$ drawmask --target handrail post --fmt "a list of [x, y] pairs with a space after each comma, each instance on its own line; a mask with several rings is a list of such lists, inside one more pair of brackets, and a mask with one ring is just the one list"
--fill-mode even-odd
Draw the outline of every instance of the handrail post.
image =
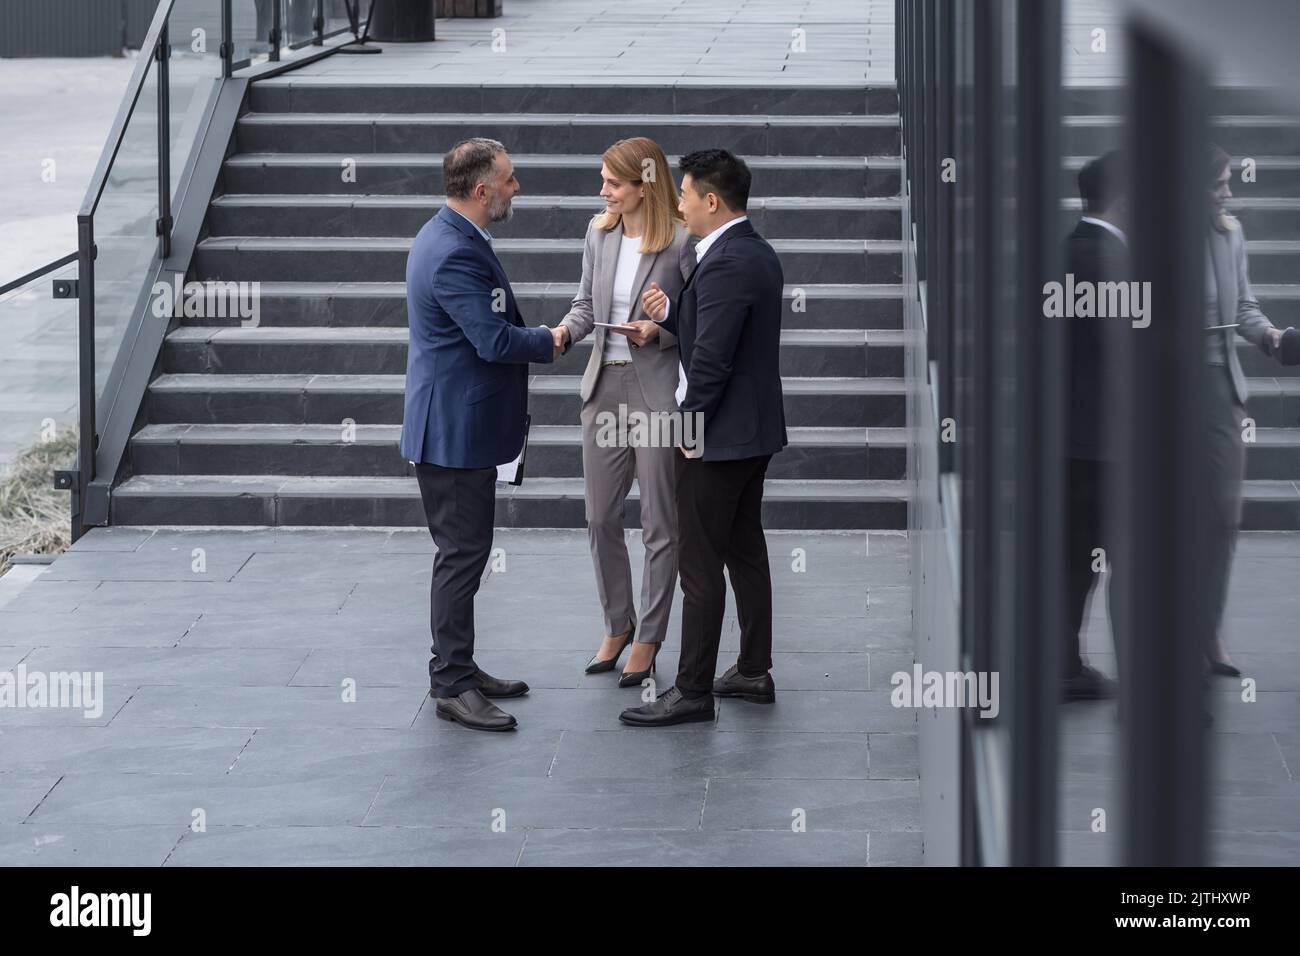
[[76, 487], [72, 489], [72, 518], [71, 536], [74, 543], [85, 530], [83, 519], [91, 483], [95, 477], [96, 427], [95, 318], [94, 260], [96, 255], [92, 215], [78, 215], [78, 300], [79, 446], [77, 470], [78, 478]]
[[227, 79], [232, 76], [233, 50], [234, 51], [232, 5], [231, 0], [222, 0], [222, 41], [220, 49], [220, 53], [222, 60], [222, 76]]
[[171, 208], [169, 62], [170, 51], [168, 26], [165, 22], [158, 39], [155, 51], [158, 62], [158, 206], [159, 214], [156, 229], [159, 239], [159, 258], [165, 260], [170, 256], [172, 224]]
[[324, 0], [316, 0], [313, 21], [313, 27], [314, 35], [312, 44], [319, 46], [323, 45], [324, 20]]
[[281, 59], [280, 49], [282, 37], [282, 6], [283, 0], [272, 0], [272, 28], [270, 36], [270, 61], [277, 62]]

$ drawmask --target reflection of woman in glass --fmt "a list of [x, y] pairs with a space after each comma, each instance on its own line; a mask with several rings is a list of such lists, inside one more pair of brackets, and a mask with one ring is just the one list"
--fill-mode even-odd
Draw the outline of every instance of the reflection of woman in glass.
[[1206, 333], [1206, 357], [1210, 367], [1211, 408], [1210, 479], [1213, 498], [1213, 539], [1209, 584], [1214, 611], [1215, 637], [1207, 652], [1213, 673], [1240, 677], [1240, 672], [1231, 662], [1218, 632], [1226, 601], [1236, 537], [1242, 510], [1242, 485], [1245, 474], [1246, 448], [1242, 438], [1248, 388], [1236, 351], [1236, 335], [1240, 335], [1270, 356], [1279, 348], [1282, 332], [1262, 313], [1249, 284], [1245, 236], [1237, 219], [1225, 211], [1225, 202], [1232, 197], [1230, 158], [1220, 147], [1211, 145], [1208, 172], [1210, 225], [1207, 242], [1207, 326], [1236, 325], [1232, 328]]

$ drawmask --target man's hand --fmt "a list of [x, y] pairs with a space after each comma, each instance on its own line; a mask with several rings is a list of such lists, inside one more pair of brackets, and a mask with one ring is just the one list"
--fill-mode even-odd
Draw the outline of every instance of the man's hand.
[[612, 328], [608, 330], [626, 336], [633, 347], [640, 347], [658, 338], [660, 330], [659, 326], [654, 322], [649, 320], [637, 320], [626, 324], [629, 328]]
[[702, 449], [697, 448], [693, 449], [688, 449], [682, 446], [678, 446], [683, 456], [688, 459], [693, 459], [700, 458], [703, 452]]
[[561, 324], [550, 329], [553, 340], [554, 354], [554, 358], [558, 359], [563, 353], [566, 346], [569, 341], [569, 332], [566, 326]]
[[649, 289], [643, 293], [642, 302], [644, 311], [653, 321], [658, 322], [663, 320], [667, 314], [668, 297], [656, 283], [652, 281]]
[[1280, 350], [1284, 329], [1273, 328], [1268, 331], [1269, 340], [1272, 352], [1276, 353]]

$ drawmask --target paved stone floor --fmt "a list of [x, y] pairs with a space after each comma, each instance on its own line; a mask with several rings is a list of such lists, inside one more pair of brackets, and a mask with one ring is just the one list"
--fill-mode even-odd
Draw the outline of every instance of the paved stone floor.
[[[1232, 575], [1230, 596], [1221, 633], [1244, 678], [1210, 677], [1210, 704], [1215, 721], [1210, 736], [1210, 860], [1216, 865], [1300, 865], [1300, 669], [1300, 600], [1295, 589], [1300, 577], [1300, 534], [1288, 532], [1248, 532], [1240, 535]], [[1060, 764], [1060, 849], [1063, 862], [1070, 865], [1113, 865], [1119, 863], [1123, 824], [1120, 799], [1119, 732], [1113, 702], [1068, 704], [1062, 712]], [[1095, 593], [1084, 640], [1085, 657], [1112, 676], [1116, 667], [1103, 605]], [[1094, 810], [1100, 808], [1107, 812], [1106, 832], [1093, 832]], [[1255, 700], [1243, 700], [1245, 679], [1254, 683]]]
[[[602, 629], [584, 532], [498, 530], [495, 556], [478, 599], [478, 661], [489, 672], [528, 679], [534, 690], [508, 705], [521, 727], [511, 734], [481, 734], [435, 719], [427, 690], [428, 584], [433, 547], [426, 531], [200, 530], [96, 529], [0, 608], [0, 669], [103, 672], [104, 712], [91, 720], [75, 709], [0, 709], [0, 864], [660, 864], [918, 864], [923, 862], [915, 713], [890, 706], [889, 675], [911, 665], [908, 542], [903, 533], [768, 533], [775, 589], [777, 705], [769, 707], [722, 700], [715, 723], [651, 731], [622, 727], [616, 714], [637, 701], [637, 689], [618, 690], [615, 674], [583, 675]], [[679, 646], [680, 592], [664, 653], [661, 690], [672, 680]], [[719, 671], [733, 661], [738, 645], [734, 609], [728, 608]], [[798, 809], [806, 812], [806, 833], [793, 830]], [[639, 580], [639, 535], [629, 535]], [[194, 814], [204, 815], [206, 833], [189, 828]], [[355, 702], [344, 702], [346, 682], [355, 682]]]

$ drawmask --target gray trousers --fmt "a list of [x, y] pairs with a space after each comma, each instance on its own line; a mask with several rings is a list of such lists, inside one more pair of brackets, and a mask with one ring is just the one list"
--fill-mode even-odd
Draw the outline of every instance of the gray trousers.
[[1244, 441], [1242, 420], [1247, 417], [1247, 411], [1238, 401], [1225, 366], [1211, 366], [1209, 475], [1212, 497], [1211, 518], [1211, 549], [1206, 586], [1211, 599], [1213, 629], [1210, 638], [1218, 633], [1226, 604], [1238, 530], [1242, 515], [1242, 494], [1246, 463], [1246, 445]]
[[[674, 458], [679, 452], [673, 447], [629, 447], [629, 429], [619, 430], [617, 443], [608, 441], [611, 428], [601, 429], [602, 421], [619, 420], [620, 405], [624, 406], [624, 420], [635, 412], [650, 415], [633, 365], [603, 367], [591, 396], [581, 409], [586, 518], [598, 592], [608, 636], [624, 634], [637, 625], [635, 641], [660, 644], [665, 638], [677, 580], [676, 524]], [[645, 559], [641, 585], [641, 616], [639, 626], [633, 600], [633, 585], [623, 526], [624, 504], [634, 477], [638, 483]]]

